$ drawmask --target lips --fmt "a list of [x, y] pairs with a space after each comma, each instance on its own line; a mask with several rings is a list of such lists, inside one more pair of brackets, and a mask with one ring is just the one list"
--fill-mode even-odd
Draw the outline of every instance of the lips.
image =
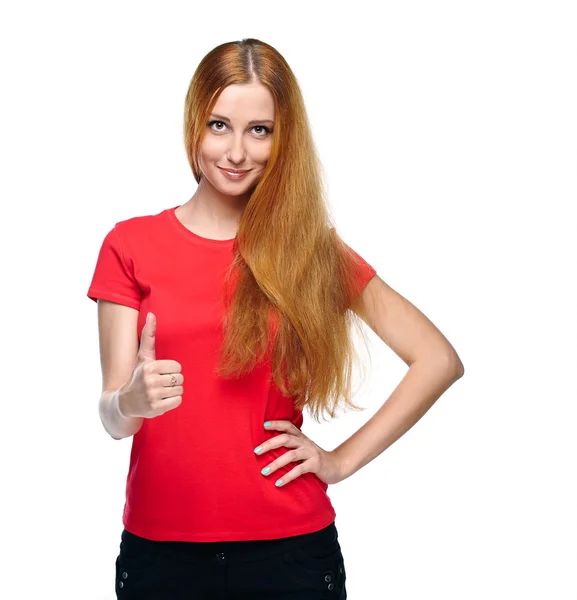
[[245, 178], [250, 170], [247, 170], [238, 172], [234, 172], [218, 167], [221, 169], [223, 176], [229, 180], [234, 181], [239, 181]]
[[240, 174], [248, 172], [250, 170], [242, 170], [234, 169], [219, 167], [222, 170], [233, 173], [234, 174]]

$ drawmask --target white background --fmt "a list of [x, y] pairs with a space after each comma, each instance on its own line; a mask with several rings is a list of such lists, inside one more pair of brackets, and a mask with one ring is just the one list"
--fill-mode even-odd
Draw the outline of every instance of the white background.
[[[421, 309], [445, 334], [464, 362], [466, 373], [409, 432], [373, 461], [344, 482], [329, 487], [347, 571], [349, 599], [446, 600], [577, 599], [575, 382], [576, 366], [575, 217], [569, 213], [576, 200], [577, 42], [574, 2], [498, 1], [474, 2], [168, 2], [17, 2], [3, 5], [0, 14], [2, 62], [1, 129], [3, 402], [2, 443], [3, 562], [0, 596], [7, 598], [112, 599], [131, 438], [114, 442], [102, 428], [97, 411], [101, 383], [96, 306], [86, 295], [103, 237], [115, 222], [187, 202], [196, 187], [182, 144], [183, 103], [188, 84], [202, 56], [219, 43], [255, 36], [279, 49], [298, 77], [328, 182], [332, 207], [343, 238], [376, 268], [382, 278]], [[317, 426], [306, 413], [303, 431], [327, 450], [337, 446], [375, 413], [405, 374], [407, 366], [369, 329], [371, 367], [355, 400], [368, 409]]]

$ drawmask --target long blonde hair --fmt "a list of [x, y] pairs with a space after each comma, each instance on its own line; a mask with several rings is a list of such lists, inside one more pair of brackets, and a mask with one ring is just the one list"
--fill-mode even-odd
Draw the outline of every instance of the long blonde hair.
[[273, 380], [284, 395], [293, 397], [295, 406], [301, 410], [307, 405], [315, 421], [325, 410], [333, 418], [340, 403], [354, 410], [365, 410], [352, 402], [352, 374], [356, 356], [352, 333], [352, 325], [363, 335], [360, 319], [349, 308], [356, 293], [359, 273], [358, 256], [338, 235], [327, 205], [325, 189], [321, 179], [322, 168], [313, 140], [302, 95], [296, 78], [286, 61], [276, 49], [260, 40], [250, 38], [218, 45], [204, 57], [194, 73], [185, 100], [184, 141], [188, 159], [197, 183], [202, 177], [197, 158], [209, 116], [220, 93], [227, 85], [259, 82], [270, 90], [275, 102], [275, 123], [270, 157], [262, 177], [253, 190], [241, 217], [234, 245], [234, 258], [225, 280], [225, 316], [223, 322], [224, 337], [217, 373], [223, 377], [237, 377], [252, 370], [265, 357], [271, 357]]

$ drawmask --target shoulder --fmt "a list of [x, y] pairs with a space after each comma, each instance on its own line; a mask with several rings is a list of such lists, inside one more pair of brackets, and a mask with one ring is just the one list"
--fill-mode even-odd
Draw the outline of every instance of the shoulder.
[[114, 227], [122, 240], [129, 239], [135, 240], [148, 238], [151, 234], [159, 228], [161, 220], [164, 216], [164, 210], [156, 214], [137, 215], [115, 222]]
[[164, 217], [164, 210], [156, 214], [138, 215], [117, 221], [114, 224], [113, 230], [116, 241], [119, 245], [124, 257], [128, 260], [131, 258], [141, 260], [149, 253], [151, 248], [155, 246], [158, 240], [158, 236], [162, 236], [162, 224]]

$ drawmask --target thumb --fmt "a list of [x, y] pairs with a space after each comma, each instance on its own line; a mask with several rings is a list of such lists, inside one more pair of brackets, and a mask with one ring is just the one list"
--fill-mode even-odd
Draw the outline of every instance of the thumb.
[[156, 318], [153, 313], [149, 312], [146, 318], [145, 324], [142, 330], [139, 351], [139, 356], [140, 360], [156, 360], [155, 345], [156, 322]]

